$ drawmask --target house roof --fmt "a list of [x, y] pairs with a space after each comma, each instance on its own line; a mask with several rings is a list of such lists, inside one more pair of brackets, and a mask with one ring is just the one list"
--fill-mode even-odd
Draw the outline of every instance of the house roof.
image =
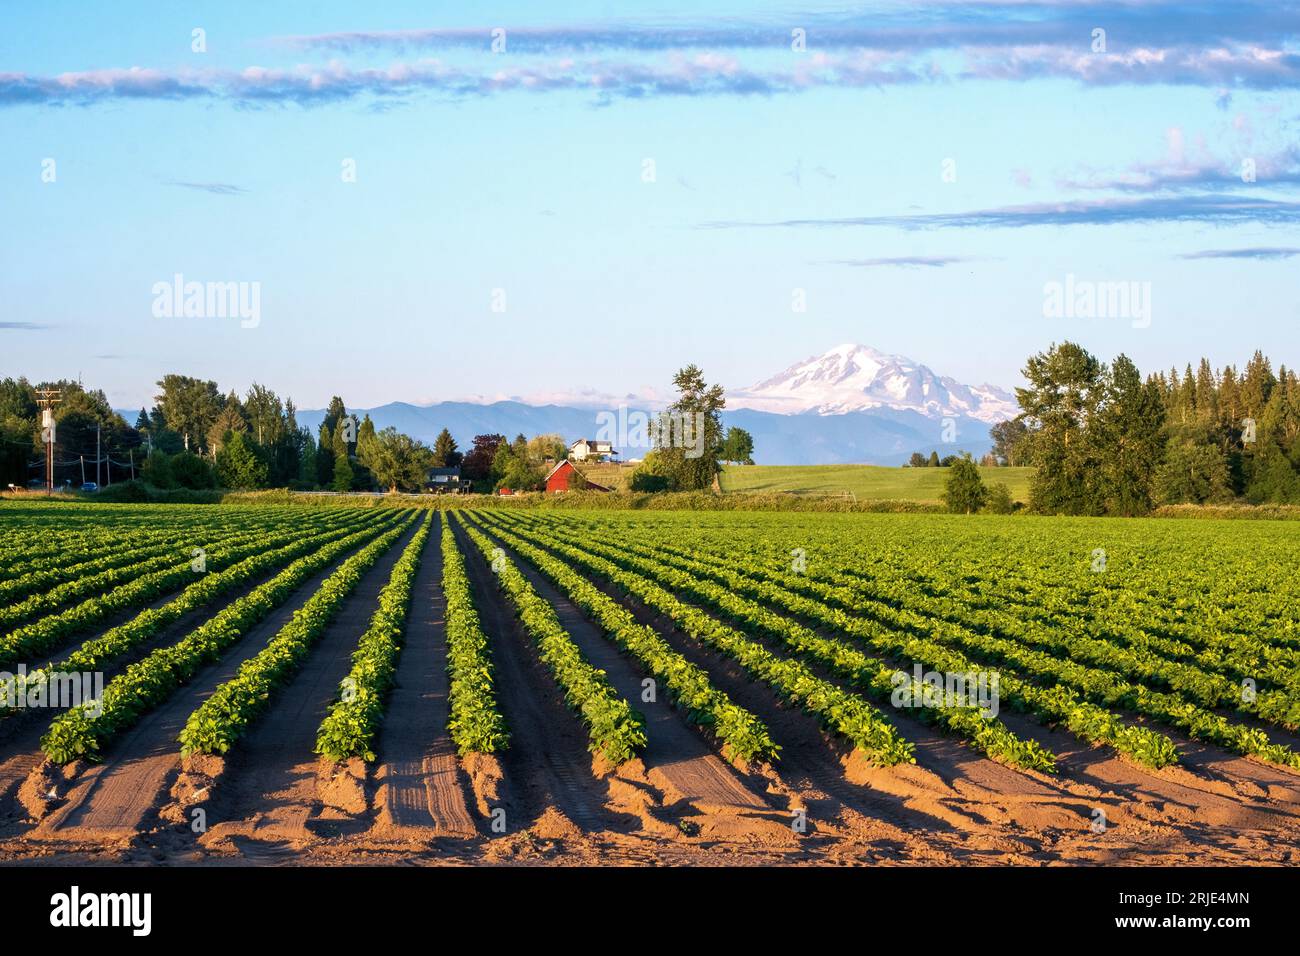
[[427, 477], [444, 476], [459, 476], [461, 470], [459, 466], [454, 467], [432, 467], [427, 470]]
[[560, 461], [547, 473], [544, 480], [548, 480], [559, 470], [566, 465], [568, 465], [576, 471], [577, 470], [568, 459]]

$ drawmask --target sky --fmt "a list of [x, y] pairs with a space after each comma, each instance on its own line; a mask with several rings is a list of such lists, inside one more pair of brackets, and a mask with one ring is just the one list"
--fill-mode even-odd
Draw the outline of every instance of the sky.
[[[521, 397], [532, 401], [667, 393], [673, 370], [691, 361], [731, 388], [749, 385], [844, 342], [910, 357], [967, 384], [1017, 385], [1026, 356], [1068, 338], [1108, 359], [1123, 351], [1148, 371], [1199, 360], [1241, 365], [1257, 347], [1288, 365], [1300, 360], [1300, 4], [991, 0], [963, 4], [575, 3], [68, 3], [5, 3], [0, 21], [0, 377], [75, 378], [105, 390], [116, 408], [148, 404], [165, 372], [202, 376], [241, 392], [256, 380], [312, 409], [341, 394], [349, 406]], [[1150, 305], [1147, 315], [1051, 314], [1048, 288], [1125, 282]], [[189, 283], [243, 283], [247, 316], [164, 314], [178, 275]]]

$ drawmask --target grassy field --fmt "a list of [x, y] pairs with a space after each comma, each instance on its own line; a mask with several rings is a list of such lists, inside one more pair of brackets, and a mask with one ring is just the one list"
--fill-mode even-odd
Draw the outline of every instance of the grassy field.
[[[752, 466], [729, 466], [724, 469], [722, 487], [724, 492], [787, 493], [802, 495], [845, 495], [850, 493], [860, 499], [899, 500], [937, 502], [948, 472], [947, 468], [912, 468], [860, 465], [780, 466], [756, 465]], [[986, 483], [1002, 482], [1008, 486], [1014, 499], [1026, 501], [1032, 468], [979, 468]]]

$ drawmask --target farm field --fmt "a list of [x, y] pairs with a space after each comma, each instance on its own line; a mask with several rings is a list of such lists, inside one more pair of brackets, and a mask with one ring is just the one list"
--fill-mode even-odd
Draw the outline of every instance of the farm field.
[[0, 860], [168, 863], [994, 864], [1300, 864], [1300, 546], [1286, 522], [811, 513], [134, 505], [3, 501], [0, 519]]
[[[819, 496], [851, 494], [862, 500], [888, 500], [938, 503], [948, 472], [947, 468], [909, 468], [872, 465], [728, 465], [723, 468], [721, 483], [723, 492], [774, 493]], [[1014, 500], [1027, 501], [1033, 469], [1021, 467], [979, 468], [981, 476], [986, 483], [1000, 482], [1007, 485]]]

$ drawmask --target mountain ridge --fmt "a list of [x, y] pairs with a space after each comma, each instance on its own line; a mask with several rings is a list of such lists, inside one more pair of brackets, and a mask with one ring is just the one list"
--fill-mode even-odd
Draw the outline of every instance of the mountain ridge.
[[[748, 388], [729, 391], [722, 423], [747, 429], [754, 437], [757, 464], [903, 464], [913, 451], [939, 450], [941, 455], [967, 450], [978, 457], [991, 448], [988, 425], [1014, 416], [1018, 410], [1010, 393], [991, 385], [967, 386], [907, 358], [849, 342], [798, 363]], [[492, 402], [446, 401], [423, 406], [397, 401], [369, 409], [348, 409], [359, 415], [369, 414], [378, 429], [391, 425], [429, 444], [445, 426], [464, 450], [476, 434], [559, 433], [570, 443], [580, 437], [600, 437], [599, 412], [618, 412], [615, 404], [603, 409], [584, 402], [582, 406], [553, 403], [538, 405], [512, 399]], [[326, 413], [321, 409], [299, 410], [298, 421], [315, 431]], [[621, 444], [615, 435], [614, 445], [625, 459], [639, 457], [649, 450]], [[649, 411], [663, 404], [626, 397], [617, 404]]]

